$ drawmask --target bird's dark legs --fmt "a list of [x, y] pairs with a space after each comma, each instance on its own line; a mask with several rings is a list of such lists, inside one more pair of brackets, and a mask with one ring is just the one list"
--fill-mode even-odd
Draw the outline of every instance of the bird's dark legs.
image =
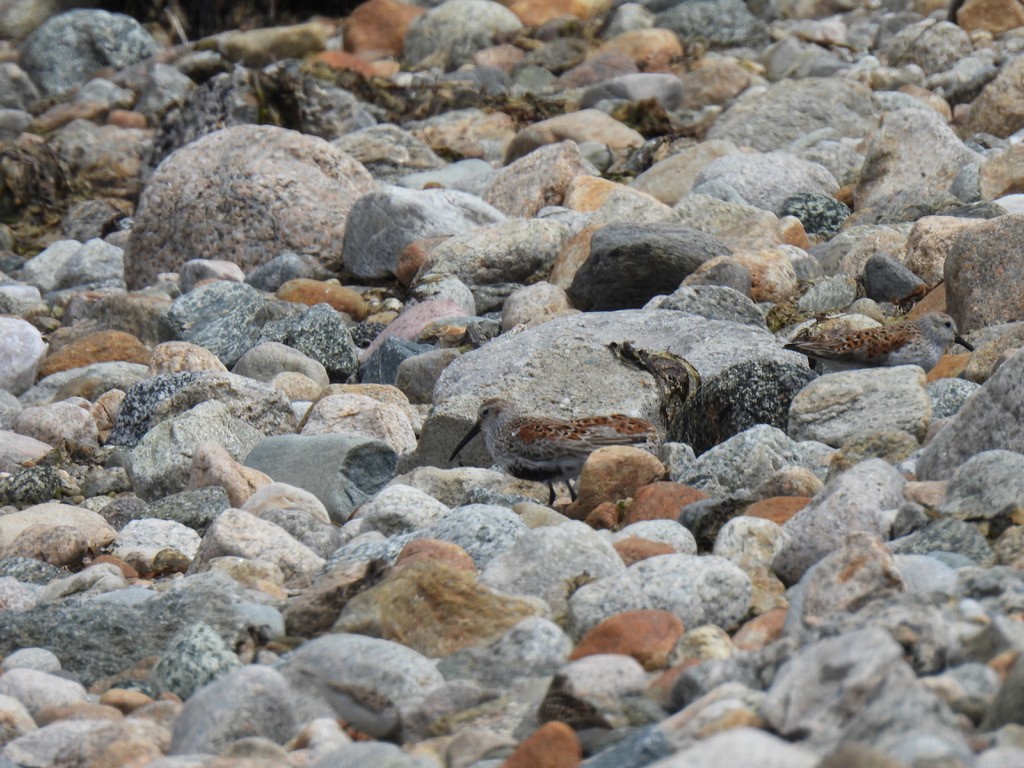
[[547, 482], [549, 489], [549, 506], [553, 506], [556, 497], [554, 488], [552, 480], [548, 480]]
[[565, 482], [569, 490], [571, 501], [575, 502], [577, 498], [576, 490], [574, 489], [570, 479], [566, 479]]

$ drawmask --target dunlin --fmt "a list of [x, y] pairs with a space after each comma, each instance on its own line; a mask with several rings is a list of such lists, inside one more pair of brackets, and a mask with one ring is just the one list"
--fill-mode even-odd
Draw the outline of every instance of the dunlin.
[[452, 453], [449, 460], [453, 460], [471, 439], [482, 431], [488, 449], [495, 461], [508, 473], [518, 478], [547, 482], [550, 491], [549, 504], [555, 501], [554, 480], [564, 481], [569, 489], [571, 500], [577, 497], [570, 480], [578, 475], [587, 457], [599, 447], [613, 445], [632, 445], [647, 449], [653, 448], [660, 438], [655, 425], [642, 419], [617, 414], [570, 420], [519, 415], [510, 401], [500, 398], [492, 398], [483, 402], [479, 408], [477, 421]]
[[953, 319], [944, 313], [934, 312], [923, 315], [915, 321], [902, 321], [878, 327], [854, 331], [831, 338], [794, 340], [786, 345], [786, 349], [797, 351], [823, 364], [825, 369], [834, 371], [868, 367], [916, 365], [928, 372], [955, 341], [973, 352], [973, 347], [959, 336]]
[[374, 739], [396, 741], [400, 739], [402, 725], [398, 708], [389, 700], [374, 691], [355, 685], [346, 685], [326, 679], [307, 669], [300, 670], [313, 681], [319, 692], [345, 724], [359, 733]]

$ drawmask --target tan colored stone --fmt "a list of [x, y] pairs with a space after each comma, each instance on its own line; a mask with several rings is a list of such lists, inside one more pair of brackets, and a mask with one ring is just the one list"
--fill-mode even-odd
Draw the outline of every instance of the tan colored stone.
[[399, 56], [403, 53], [404, 38], [410, 24], [425, 12], [425, 8], [393, 0], [369, 0], [357, 6], [345, 20], [343, 38], [345, 51], [356, 53], [368, 53], [393, 56]]
[[631, 446], [606, 446], [594, 451], [585, 462], [580, 476], [578, 499], [566, 509], [566, 515], [575, 519], [584, 519], [600, 503], [634, 497], [640, 488], [665, 476], [665, 467], [657, 458], [647, 451]]
[[561, 249], [554, 262], [548, 280], [551, 284], [568, 291], [577, 272], [590, 256], [591, 240], [593, 233], [600, 229], [601, 225], [592, 225], [583, 228], [564, 242]]
[[335, 310], [346, 313], [357, 321], [363, 320], [369, 313], [369, 308], [362, 295], [353, 289], [342, 286], [336, 282], [298, 278], [285, 282], [276, 293], [276, 297], [282, 300], [312, 306], [322, 303], [327, 303]]
[[539, 26], [549, 21], [565, 17], [573, 17], [583, 20], [592, 18], [607, 11], [611, 6], [610, 0], [519, 0], [509, 5], [509, 9], [527, 26]]
[[272, 484], [273, 480], [263, 472], [243, 465], [234, 459], [224, 447], [215, 442], [206, 442], [197, 447], [194, 453], [190, 470], [188, 488], [193, 489], [215, 486], [223, 487], [232, 507], [240, 508], [256, 490]]
[[160, 344], [153, 349], [149, 363], [149, 375], [153, 376], [186, 371], [204, 371], [227, 372], [227, 368], [215, 355], [202, 347], [185, 341], [171, 341]]
[[794, 216], [785, 216], [779, 219], [778, 226], [779, 235], [782, 243], [795, 246], [805, 250], [809, 249], [812, 245], [801, 221]]
[[796, 274], [790, 257], [777, 248], [766, 248], [756, 251], [749, 251], [737, 253], [731, 256], [719, 256], [705, 262], [692, 274], [700, 275], [712, 270], [717, 263], [726, 260], [738, 262], [747, 268], [751, 276], [751, 298], [756, 302], [775, 302], [782, 301], [793, 296], [798, 288]]
[[92, 101], [65, 101], [57, 104], [47, 110], [32, 121], [31, 129], [33, 133], [42, 135], [53, 131], [75, 120], [86, 120], [98, 122], [109, 110], [107, 103]]
[[666, 666], [669, 653], [684, 631], [683, 622], [671, 612], [660, 610], [635, 610], [617, 614], [601, 622], [584, 635], [571, 653], [569, 659], [574, 660], [597, 654], [622, 654], [631, 656], [643, 665], [645, 670], [652, 671]]
[[959, 378], [967, 369], [972, 357], [970, 353], [965, 354], [951, 354], [943, 355], [936, 364], [926, 375], [926, 381], [930, 383], [937, 380], [945, 378]]
[[696, 179], [705, 166], [717, 158], [740, 151], [730, 140], [711, 139], [671, 155], [656, 163], [633, 180], [629, 186], [652, 195], [663, 203], [674, 205], [692, 189]]
[[673, 666], [690, 661], [703, 661], [728, 658], [736, 652], [736, 648], [728, 634], [722, 629], [714, 625], [704, 625], [687, 631], [680, 636], [668, 656], [668, 663]]
[[92, 405], [90, 412], [96, 425], [100, 444], [105, 443], [113, 428], [118, 411], [126, 395], [124, 391], [117, 389], [111, 389], [101, 395]]
[[684, 93], [680, 109], [699, 110], [709, 106], [725, 105], [753, 84], [756, 79], [749, 68], [749, 62], [743, 62], [731, 57], [705, 58], [693, 69], [680, 75]]
[[671, 29], [653, 28], [630, 30], [616, 35], [603, 43], [590, 55], [591, 59], [612, 52], [622, 53], [629, 57], [644, 71], [665, 70], [669, 65], [683, 56], [683, 48], [676, 34]]
[[420, 268], [430, 257], [436, 247], [448, 239], [448, 237], [433, 237], [416, 240], [409, 244], [400, 252], [395, 272], [395, 276], [403, 286], [410, 286]]
[[[585, 523], [596, 530], [615, 530], [620, 527], [623, 510], [622, 505], [609, 501], [600, 503], [583, 518]], [[566, 500], [561, 500], [555, 503], [563, 512], [567, 512], [570, 503]], [[638, 559], [645, 559], [645, 556], [638, 556]], [[625, 555], [620, 554], [625, 560]]]
[[285, 371], [275, 375], [268, 384], [281, 392], [291, 401], [313, 401], [319, 398], [323, 391], [323, 387], [304, 374], [294, 371]]
[[328, 632], [349, 600], [369, 586], [384, 573], [377, 564], [366, 561], [342, 562], [321, 575], [311, 586], [289, 600], [283, 612], [287, 632], [291, 635], [310, 638], [319, 636]]
[[99, 703], [112, 707], [127, 715], [154, 702], [155, 700], [141, 691], [119, 688], [113, 688], [100, 695]]
[[76, 538], [81, 538], [89, 549], [97, 551], [114, 540], [116, 532], [100, 515], [84, 508], [55, 502], [48, 502], [0, 516], [0, 550], [6, 549], [27, 529], [38, 525], [53, 528], [67, 528], [77, 531]]
[[578, 737], [573, 729], [565, 723], [555, 721], [544, 724], [519, 745], [516, 749], [502, 764], [501, 768], [576, 768], [582, 763], [582, 748]]
[[1024, 189], [1024, 147], [1018, 144], [1012, 144], [1002, 152], [986, 159], [980, 165], [978, 179], [981, 198], [987, 200], [993, 200], [1005, 195], [1021, 193]]
[[505, 156], [506, 151], [516, 132], [516, 124], [510, 116], [502, 112], [483, 113], [473, 109], [462, 113], [445, 115], [443, 120], [427, 121], [411, 128], [413, 134], [428, 144], [436, 152], [443, 155], [452, 155], [467, 158], [481, 158], [489, 161], [498, 160]]
[[414, 428], [405, 410], [400, 406], [357, 394], [340, 394], [326, 396], [317, 401], [308, 414], [301, 431], [302, 435], [314, 435], [338, 432], [351, 432], [386, 441], [399, 454], [414, 450], [417, 444]]
[[640, 133], [596, 109], [585, 109], [575, 112], [567, 113], [534, 123], [518, 132], [506, 151], [505, 163], [509, 164], [525, 156], [539, 147], [568, 140], [576, 142], [592, 141], [603, 144], [611, 149], [625, 149], [641, 146], [645, 140]]
[[677, 520], [682, 508], [691, 503], [709, 498], [702, 491], [680, 483], [662, 481], [652, 483], [641, 488], [627, 509], [621, 524], [626, 526], [639, 521], [660, 519]]
[[88, 701], [79, 701], [68, 704], [47, 706], [40, 709], [34, 714], [35, 723], [41, 728], [50, 723], [66, 720], [82, 720], [119, 721], [124, 719], [123, 713], [114, 707], [99, 703]]
[[979, 221], [966, 218], [943, 216], [928, 216], [920, 219], [913, 225], [905, 247], [905, 265], [923, 280], [929, 287], [933, 287], [943, 281], [943, 270], [946, 257], [957, 235], [965, 229], [977, 225]]
[[430, 560], [410, 564], [392, 574], [382, 583], [357, 595], [347, 603], [334, 627], [335, 631], [360, 633], [395, 641], [431, 657], [444, 656], [462, 648], [481, 645], [494, 640], [525, 618], [541, 614], [544, 610], [540, 601], [497, 594], [481, 585], [474, 574]]
[[148, 126], [148, 121], [146, 115], [135, 111], [120, 109], [113, 109], [108, 113], [106, 123], [109, 125], [124, 129], [146, 129]]
[[142, 342], [131, 334], [115, 330], [105, 330], [96, 332], [69, 343], [52, 352], [43, 359], [39, 367], [38, 376], [42, 378], [51, 374], [100, 362], [121, 361], [143, 364], [150, 364], [150, 352]]
[[486, 66], [493, 67], [511, 75], [514, 69], [524, 58], [526, 54], [521, 48], [510, 44], [502, 44], [486, 48], [473, 54], [472, 61], [477, 66]]
[[967, 31], [984, 30], [995, 34], [999, 34], [1024, 25], [1024, 8], [1018, 0], [965, 0], [956, 13], [956, 23]]
[[285, 59], [301, 59], [308, 55], [325, 49], [328, 37], [333, 31], [330, 25], [316, 21], [294, 25], [229, 31], [198, 41], [197, 48], [214, 48], [228, 59], [250, 66], [261, 66]]
[[978, 132], [989, 133], [1001, 138], [1007, 137], [1024, 126], [1024, 57], [1013, 57], [1001, 68], [996, 78], [987, 84], [973, 102], [966, 123], [962, 128], [962, 135], [971, 135]]

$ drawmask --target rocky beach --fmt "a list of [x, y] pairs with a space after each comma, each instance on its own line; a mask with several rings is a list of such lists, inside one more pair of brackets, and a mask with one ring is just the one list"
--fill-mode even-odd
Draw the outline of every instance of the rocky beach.
[[[1024, 756], [1024, 13], [1018, 0], [647, 0], [423, 0], [341, 4], [161, 2], [82, 7], [68, 0], [0, 0], [0, 768], [1022, 768]], [[593, 451], [570, 489], [514, 476], [479, 436], [460, 446], [491, 398], [540, 425], [627, 425], [643, 438]], [[800, 352], [853, 348], [854, 363], [832, 373]], [[924, 329], [938, 335], [923, 357], [891, 354]]]

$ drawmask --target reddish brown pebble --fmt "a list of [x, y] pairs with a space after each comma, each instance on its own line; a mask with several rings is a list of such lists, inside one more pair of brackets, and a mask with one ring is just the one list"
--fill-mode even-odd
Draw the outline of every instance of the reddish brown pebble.
[[576, 768], [582, 761], [582, 749], [576, 733], [566, 724], [559, 722], [548, 722], [543, 725], [517, 747], [515, 751], [502, 763], [502, 768]]
[[427, 9], [392, 0], [368, 0], [355, 8], [345, 22], [343, 39], [345, 51], [356, 53], [368, 52], [378, 55], [400, 56], [403, 51], [405, 34], [411, 22], [427, 10]]
[[633, 497], [641, 487], [664, 477], [665, 468], [655, 456], [640, 448], [624, 445], [600, 448], [589, 455], [582, 469], [579, 482], [579, 495], [577, 501], [567, 509], [567, 515], [576, 519], [582, 519], [601, 502], [618, 500]]
[[639, 521], [661, 519], [676, 520], [684, 507], [694, 502], [707, 499], [707, 495], [699, 490], [683, 484], [665, 481], [659, 481], [647, 485], [640, 489], [626, 511], [622, 521], [623, 527]]
[[676, 550], [668, 544], [638, 537], [631, 536], [615, 542], [614, 548], [627, 566], [648, 558], [668, 554], [675, 554]]
[[120, 569], [124, 578], [129, 579], [139, 578], [139, 575], [136, 569], [123, 560], [108, 554], [104, 554], [98, 556], [92, 560], [92, 565], [100, 563], [109, 563], [114, 565]]
[[782, 525], [810, 502], [810, 497], [780, 496], [761, 500], [750, 505], [744, 512], [747, 516], [756, 517], [770, 520], [778, 524]]
[[315, 62], [324, 64], [335, 70], [347, 70], [356, 72], [366, 77], [389, 77], [397, 73], [400, 68], [398, 62], [390, 60], [369, 60], [354, 54], [338, 51], [324, 51], [317, 54], [314, 58]]
[[100, 695], [100, 703], [116, 709], [124, 714], [128, 714], [142, 707], [153, 703], [154, 699], [140, 691], [121, 688], [113, 688]]
[[784, 608], [777, 608], [768, 611], [747, 622], [737, 631], [732, 639], [737, 648], [744, 650], [756, 650], [765, 647], [781, 637], [783, 627], [788, 611]]
[[115, 109], [110, 111], [107, 117], [107, 124], [120, 128], [127, 129], [145, 129], [147, 126], [147, 117], [143, 114], [138, 112], [127, 110]]
[[132, 334], [115, 330], [108, 330], [92, 333], [66, 344], [44, 358], [40, 365], [38, 375], [41, 378], [57, 372], [83, 367], [93, 363], [119, 361], [148, 365], [150, 360], [150, 351], [141, 341]]
[[312, 306], [322, 303], [326, 303], [336, 310], [347, 313], [356, 321], [364, 319], [369, 313], [369, 309], [364, 299], [358, 292], [335, 283], [302, 278], [286, 281], [278, 290], [276, 296], [281, 300]]
[[409, 543], [401, 550], [394, 567], [398, 569], [413, 563], [427, 560], [443, 564], [450, 567], [475, 573], [477, 569], [468, 553], [461, 547], [451, 542], [429, 539], [421, 539]]
[[664, 667], [670, 652], [684, 631], [683, 623], [676, 615], [664, 610], [636, 610], [619, 613], [601, 622], [584, 635], [568, 659], [573, 660], [596, 654], [622, 654], [631, 656], [643, 665], [645, 670], [650, 671]]

